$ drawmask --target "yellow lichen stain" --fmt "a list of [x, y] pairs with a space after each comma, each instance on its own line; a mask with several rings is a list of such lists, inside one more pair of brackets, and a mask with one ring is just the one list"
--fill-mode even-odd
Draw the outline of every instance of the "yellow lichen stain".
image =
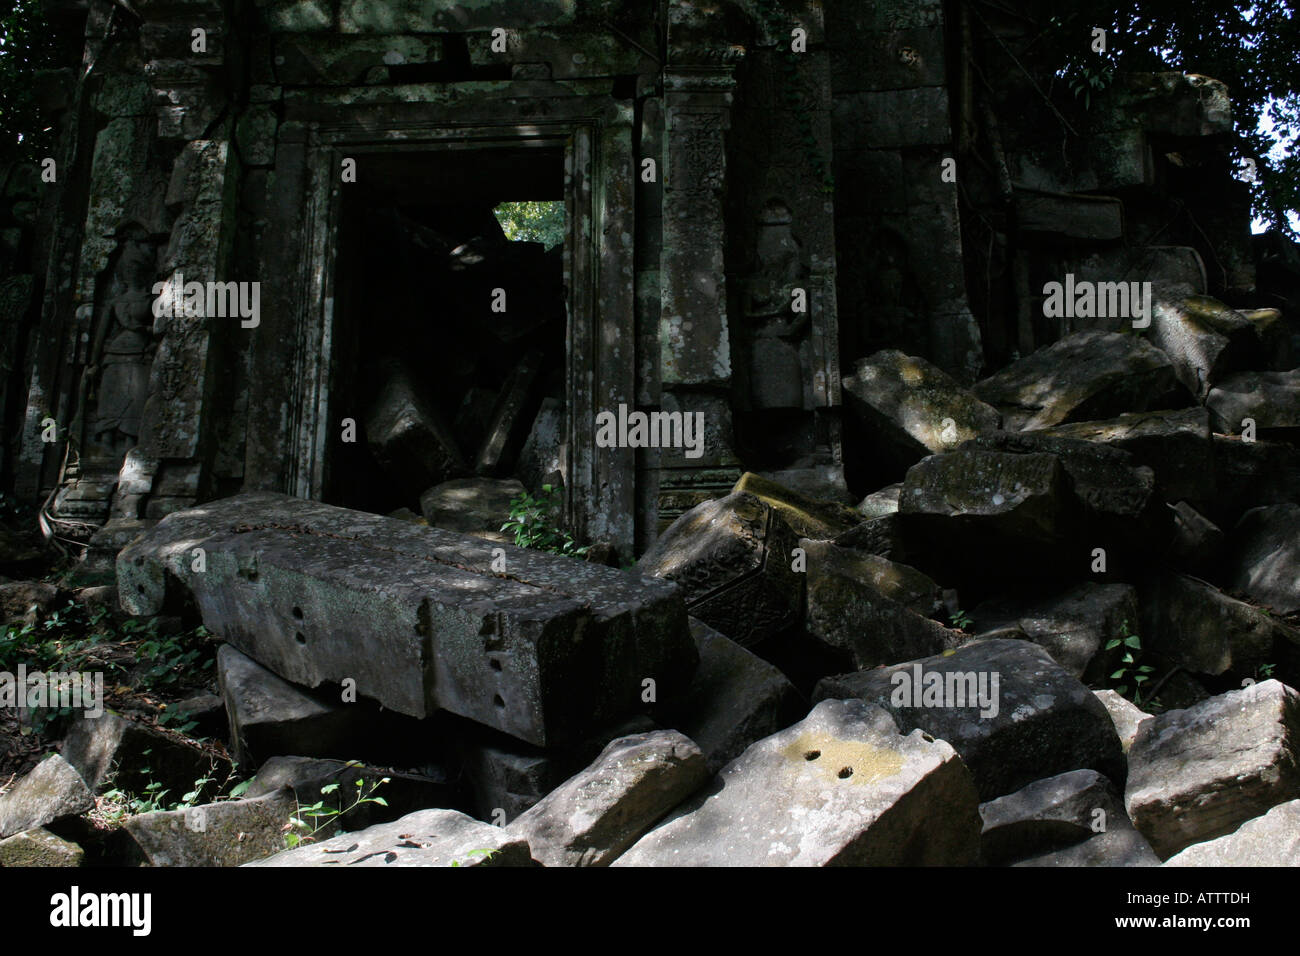
[[[865, 784], [900, 773], [903, 765], [902, 754], [895, 750], [876, 746], [865, 742], [836, 739], [805, 732], [782, 750], [782, 756], [819, 774], [830, 780], [847, 784]], [[840, 776], [846, 768], [851, 770], [851, 774]], [[814, 759], [808, 759], [808, 754], [818, 754]]]

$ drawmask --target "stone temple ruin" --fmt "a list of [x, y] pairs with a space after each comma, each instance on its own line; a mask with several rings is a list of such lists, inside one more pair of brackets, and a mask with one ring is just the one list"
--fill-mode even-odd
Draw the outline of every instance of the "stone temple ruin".
[[[445, 863], [471, 846], [497, 847], [499, 863], [786, 863], [1157, 862], [1264, 820], [1300, 798], [1294, 765], [1270, 775], [1300, 732], [1296, 585], [1256, 567], [1300, 527], [1300, 386], [1291, 320], [1300, 310], [1300, 255], [1276, 236], [1251, 238], [1249, 188], [1232, 176], [1230, 94], [1218, 80], [1187, 74], [1122, 75], [1089, 106], [1045, 94], [1034, 79], [1036, 0], [980, 6], [928, 0], [71, 0], [50, 5], [69, 67], [42, 75], [37, 95], [59, 133], [53, 178], [15, 166], [4, 179], [0, 468], [20, 499], [37, 502], [47, 536], [82, 557], [81, 583], [114, 582], [127, 613], [196, 613], [224, 645], [218, 667], [233, 752], [262, 770], [248, 804], [380, 737], [408, 749], [362, 756], [420, 769], [399, 779], [408, 829], [446, 825], [451, 806], [517, 829], [476, 829], [408, 856]], [[810, 845], [786, 857], [758, 841], [728, 857], [710, 839], [714, 821], [755, 813], [782, 834], [806, 786], [877, 783], [869, 797], [834, 796]], [[1267, 741], [1236, 798], [1184, 768], [1199, 743], [1174, 706], [1202, 707]], [[999, 673], [1001, 700], [981, 724], [958, 707], [922, 718], [889, 702], [892, 677]], [[591, 550], [587, 561], [517, 548], [499, 531], [515, 494], [561, 488], [559, 523]], [[1168, 714], [1146, 715], [1104, 685], [1131, 624], [1166, 666]], [[1024, 803], [1049, 817], [1071, 800], [1110, 807], [1126, 828], [1070, 845], [1021, 845]], [[583, 791], [573, 774], [592, 761], [623, 832], [555, 836]], [[552, 246], [508, 239], [493, 210], [524, 200], [563, 206], [563, 240]], [[133, 834], [150, 861], [247, 862], [281, 847], [176, 849], [141, 824]], [[105, 728], [76, 727], [63, 754], [92, 790], [104, 776], [86, 769]], [[599, 441], [598, 419], [640, 414], [650, 427]], [[1186, 801], [1214, 792], [1200, 819], [1170, 818], [1167, 788]], [[888, 809], [910, 834], [912, 843], [867, 833]], [[395, 841], [379, 819], [356, 858]], [[697, 420], [703, 441], [691, 450], [673, 428]], [[351, 682], [365, 719], [339, 716]], [[669, 788], [626, 769], [648, 758]], [[700, 788], [720, 771], [730, 783], [720, 795]]]

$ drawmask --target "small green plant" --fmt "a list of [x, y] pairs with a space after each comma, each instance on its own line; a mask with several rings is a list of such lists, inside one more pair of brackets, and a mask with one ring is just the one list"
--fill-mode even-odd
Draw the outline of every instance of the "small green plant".
[[590, 546], [578, 546], [570, 533], [558, 527], [553, 523], [560, 512], [559, 490], [551, 484], [542, 484], [540, 495], [535, 497], [525, 491], [512, 499], [508, 519], [499, 530], [514, 534], [514, 544], [519, 547], [546, 551], [557, 554], [582, 557], [587, 554]]
[[[481, 856], [486, 859], [490, 859], [500, 851], [496, 849], [486, 848], [468, 851], [466, 854], [467, 857]], [[453, 867], [458, 867], [462, 865], [459, 860], [453, 859], [450, 865]]]
[[1142, 705], [1142, 684], [1148, 681], [1155, 668], [1141, 663], [1142, 651], [1141, 639], [1138, 635], [1129, 633], [1127, 620], [1121, 623], [1121, 637], [1110, 639], [1105, 646], [1106, 651], [1122, 648], [1121, 666], [1110, 675], [1110, 680], [1122, 682], [1113, 686], [1114, 690], [1122, 696], [1128, 697], [1137, 707]]
[[[324, 798], [304, 808], [300, 803], [286, 826], [285, 842], [287, 848], [292, 849], [305, 843], [312, 842], [321, 831], [363, 804], [375, 804], [387, 807], [385, 798], [373, 796], [380, 786], [390, 782], [390, 778], [384, 777], [366, 787], [364, 779], [355, 780], [356, 793], [351, 804], [345, 808], [326, 806]], [[322, 797], [331, 796], [340, 790], [339, 783], [331, 783], [320, 788]]]
[[974, 623], [970, 616], [963, 610], [959, 609], [950, 616], [950, 622], [953, 627], [962, 630], [968, 630]]
[[[152, 778], [152, 770], [147, 765], [138, 771], [146, 781], [141, 793], [137, 794], [112, 785], [116, 772], [110, 778], [110, 788], [105, 791], [97, 802], [96, 815], [109, 826], [118, 826], [128, 817], [151, 812], [181, 810], [207, 803], [238, 799], [245, 793], [252, 781], [235, 782], [238, 775], [238, 766], [234, 764], [224, 781], [209, 775], [194, 781], [192, 789], [177, 800], [167, 800], [168, 795], [171, 791]], [[144, 750], [142, 756], [148, 758], [153, 751]]]
[[1258, 680], [1267, 680], [1272, 678], [1277, 665], [1271, 663], [1262, 663], [1257, 666], [1256, 671], [1256, 676]]

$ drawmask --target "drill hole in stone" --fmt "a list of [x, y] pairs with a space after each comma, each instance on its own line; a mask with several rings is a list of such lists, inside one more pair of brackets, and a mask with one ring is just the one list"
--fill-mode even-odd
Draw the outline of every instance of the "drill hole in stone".
[[502, 664], [500, 660], [496, 659], [490, 659], [490, 667], [495, 671], [501, 672], [502, 668]]
[[840, 779], [846, 779], [852, 776], [853, 772], [852, 767], [841, 767], [837, 774]]
[[298, 620], [302, 620], [304, 616], [303, 612], [301, 608], [295, 605], [292, 610], [293, 617]]
[[305, 645], [307, 642], [306, 638], [304, 634], [300, 632], [295, 632], [295, 639], [299, 645]]
[[494, 695], [493, 701], [494, 705], [501, 708], [505, 708], [505, 703], [503, 699], [500, 695]]
[[818, 750], [809, 750], [803, 754], [805, 761], [812, 761], [817, 759], [821, 756], [821, 752]]

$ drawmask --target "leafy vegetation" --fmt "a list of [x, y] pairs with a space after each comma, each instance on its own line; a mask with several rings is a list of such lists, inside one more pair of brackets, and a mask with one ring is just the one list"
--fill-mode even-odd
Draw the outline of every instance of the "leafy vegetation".
[[500, 530], [513, 533], [515, 546], [546, 551], [557, 554], [582, 557], [587, 554], [590, 546], [578, 546], [571, 534], [556, 525], [561, 509], [558, 489], [549, 483], [541, 486], [541, 494], [535, 497], [526, 492], [512, 499], [509, 518]]
[[1105, 646], [1106, 651], [1121, 649], [1120, 667], [1109, 675], [1109, 680], [1120, 683], [1115, 684], [1112, 689], [1131, 700], [1137, 707], [1143, 704], [1141, 685], [1149, 680], [1151, 674], [1155, 671], [1154, 667], [1141, 663], [1142, 649], [1140, 637], [1128, 631], [1128, 622], [1124, 620], [1121, 624], [1121, 637], [1110, 639]]
[[34, 78], [36, 71], [58, 65], [57, 52], [49, 42], [50, 28], [44, 17], [40, 0], [14, 0], [8, 12], [0, 14], [0, 161], [17, 158], [34, 159], [47, 151], [52, 143], [52, 131], [42, 122], [34, 101]]
[[953, 627], [964, 631], [969, 629], [974, 623], [970, 616], [963, 610], [959, 609], [950, 616], [950, 622]]
[[[465, 856], [469, 857], [482, 856], [486, 859], [490, 859], [500, 851], [495, 849], [486, 848], [468, 851]], [[462, 865], [459, 860], [453, 860], [450, 865], [453, 867], [458, 867]]]
[[[1297, 234], [1287, 215], [1300, 209], [1300, 159], [1293, 147], [1300, 130], [1300, 19], [1291, 0], [1081, 0], [1049, 18], [1035, 55], [1041, 63], [1065, 65], [1059, 72], [1075, 95], [1083, 97], [1085, 105], [1107, 85], [1108, 77], [1118, 70], [1138, 72], [1172, 70], [1209, 76], [1226, 83], [1231, 96], [1238, 157], [1254, 161], [1257, 177], [1251, 185], [1256, 214], [1274, 227]], [[1092, 28], [1108, 29], [1106, 53], [1091, 52]]]
[[547, 250], [564, 243], [566, 234], [565, 205], [563, 201], [521, 201], [501, 203], [493, 211], [509, 241], [535, 241], [544, 243]]
[[[349, 813], [364, 804], [374, 804], [387, 807], [385, 798], [373, 796], [379, 787], [390, 782], [390, 778], [385, 777], [366, 786], [363, 778], [355, 781], [356, 792], [349, 807], [327, 806], [324, 799], [305, 807], [300, 804], [286, 826], [285, 843], [287, 848], [292, 849], [314, 840], [321, 831], [338, 822]], [[331, 783], [320, 788], [322, 797], [333, 795], [341, 789], [339, 784]], [[355, 765], [355, 761], [348, 764]]]
[[[139, 771], [148, 781], [140, 794], [131, 793], [112, 785], [98, 798], [96, 808], [91, 814], [97, 821], [109, 827], [120, 826], [128, 817], [150, 812], [186, 809], [206, 803], [239, 799], [245, 793], [252, 781], [238, 781], [238, 768], [235, 764], [227, 777], [220, 781], [210, 775], [195, 781], [191, 790], [176, 800], [168, 800], [169, 791], [151, 777], [151, 768], [145, 767]], [[152, 752], [147, 750], [143, 752], [146, 757]]]
[[178, 633], [160, 633], [159, 619], [116, 621], [107, 609], [91, 609], [72, 601], [38, 620], [6, 625], [0, 632], [0, 670], [16, 671], [19, 664], [25, 664], [29, 670], [54, 671], [103, 671], [107, 680], [116, 680], [141, 691], [163, 694], [204, 683], [216, 663], [211, 653], [209, 632], [201, 626]]

